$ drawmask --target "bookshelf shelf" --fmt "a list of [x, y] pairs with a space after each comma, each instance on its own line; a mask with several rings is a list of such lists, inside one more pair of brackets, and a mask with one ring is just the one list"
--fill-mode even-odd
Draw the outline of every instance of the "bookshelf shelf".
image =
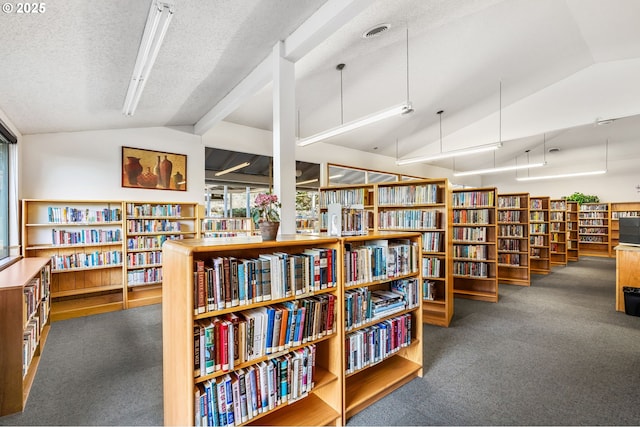
[[323, 187], [319, 189], [319, 232], [326, 232], [328, 229], [328, 210], [329, 204], [337, 203], [346, 209], [356, 206], [362, 207], [365, 211], [367, 230], [374, 230], [374, 213], [375, 209], [374, 194], [375, 185], [371, 184], [360, 184], [358, 185], [344, 185], [328, 187]]
[[452, 253], [453, 257], [453, 293], [459, 297], [491, 302], [498, 302], [497, 229], [497, 212], [496, 207], [498, 200], [495, 187], [490, 188], [464, 189], [453, 189], [451, 206], [453, 226], [453, 248]]
[[609, 228], [612, 222], [610, 216], [611, 209], [609, 203], [582, 203], [578, 215], [578, 227], [579, 247], [580, 255], [609, 257], [611, 256], [610, 235]]
[[498, 217], [497, 225], [498, 229], [498, 279], [499, 283], [523, 286], [530, 286], [529, 235], [529, 193], [506, 193], [498, 195], [497, 213]]
[[549, 209], [550, 205], [550, 197], [546, 196], [530, 196], [530, 219], [529, 223], [530, 271], [533, 274], [549, 274], [551, 266], [550, 241]]
[[579, 261], [579, 239], [578, 235], [579, 223], [578, 217], [579, 211], [579, 204], [575, 201], [567, 201], [567, 261]]
[[551, 265], [566, 265], [568, 260], [567, 248], [568, 244], [567, 229], [567, 204], [565, 200], [557, 199], [552, 199], [550, 202], [550, 209], [549, 213], [550, 217], [549, 223], [550, 229], [550, 261]]
[[121, 285], [114, 285], [112, 286], [99, 286], [90, 288], [86, 288], [79, 290], [72, 290], [52, 292], [51, 296], [54, 298], [69, 297], [79, 295], [84, 295], [88, 294], [106, 292], [106, 291], [121, 290]]
[[227, 218], [205, 217], [200, 221], [201, 231], [201, 237], [205, 238], [212, 237], [225, 237], [252, 236], [256, 233], [253, 220], [247, 217]]
[[22, 259], [0, 272], [0, 340], [2, 347], [0, 361], [0, 370], [2, 377], [0, 384], [0, 416], [23, 411], [37, 370], [50, 328], [50, 306], [51, 262], [48, 257], [32, 257]]

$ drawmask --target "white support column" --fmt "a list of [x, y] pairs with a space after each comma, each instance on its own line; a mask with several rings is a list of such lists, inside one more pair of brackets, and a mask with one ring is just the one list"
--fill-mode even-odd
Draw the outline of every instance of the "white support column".
[[282, 203], [281, 215], [280, 234], [295, 234], [296, 230], [295, 222], [296, 170], [295, 153], [296, 149], [295, 140], [295, 67], [294, 63], [284, 58], [284, 42], [279, 42], [274, 46], [272, 55], [273, 61], [273, 161], [274, 191]]

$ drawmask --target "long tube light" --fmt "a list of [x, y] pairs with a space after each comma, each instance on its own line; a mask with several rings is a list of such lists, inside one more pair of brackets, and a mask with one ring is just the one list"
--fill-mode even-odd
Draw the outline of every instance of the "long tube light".
[[318, 181], [318, 178], [314, 178], [316, 179], [312, 179], [299, 182], [296, 182], [296, 185], [301, 185], [313, 183]]
[[297, 140], [297, 146], [304, 146], [312, 144], [356, 129], [391, 117], [408, 113], [413, 111], [410, 103], [406, 102], [371, 114], [341, 125], [308, 137]]
[[552, 175], [539, 176], [527, 177], [519, 177], [515, 179], [518, 181], [528, 181], [539, 180], [552, 179], [574, 177], [585, 176], [606, 174], [608, 170], [597, 170], [595, 171], [582, 172]]
[[153, 0], [148, 15], [134, 68], [128, 88], [123, 107], [122, 113], [126, 116], [132, 116], [136, 109], [154, 63], [156, 59], [174, 12], [174, 5], [173, 1], [161, 0]]
[[453, 176], [464, 176], [480, 174], [487, 174], [496, 173], [515, 170], [541, 167], [546, 165], [545, 161], [544, 162], [536, 163], [528, 164], [507, 166], [482, 169], [473, 170], [458, 172], [454, 172]]
[[237, 170], [246, 167], [250, 165], [250, 162], [245, 162], [240, 164], [239, 164], [224, 170], [216, 172], [214, 175], [216, 176], [220, 176]]
[[432, 161], [449, 158], [474, 154], [489, 151], [495, 150], [501, 147], [502, 143], [493, 143], [491, 144], [483, 145], [445, 152], [438, 153], [436, 154], [398, 160], [396, 161], [396, 165], [405, 165], [415, 163]]

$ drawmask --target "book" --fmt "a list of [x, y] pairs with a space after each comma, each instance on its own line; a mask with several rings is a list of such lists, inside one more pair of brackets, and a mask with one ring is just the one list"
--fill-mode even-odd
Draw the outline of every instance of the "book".
[[194, 314], [201, 314], [205, 312], [207, 308], [207, 297], [205, 281], [205, 265], [203, 260], [195, 260], [196, 267], [197, 281], [197, 294], [198, 300], [197, 311], [194, 311]]

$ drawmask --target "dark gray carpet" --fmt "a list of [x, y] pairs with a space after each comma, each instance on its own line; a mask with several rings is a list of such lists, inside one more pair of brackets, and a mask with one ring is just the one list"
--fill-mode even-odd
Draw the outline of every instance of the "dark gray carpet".
[[[533, 276], [532, 288], [500, 285], [500, 301], [496, 304], [456, 299], [454, 321], [449, 329], [425, 325], [425, 374], [350, 419], [348, 425], [639, 425], [640, 418], [640, 318], [615, 312], [615, 260], [583, 257], [579, 262], [554, 268], [549, 276]], [[26, 409], [23, 413], [0, 418], [0, 425], [159, 425], [163, 423], [162, 392], [161, 306], [157, 305], [54, 323]]]

